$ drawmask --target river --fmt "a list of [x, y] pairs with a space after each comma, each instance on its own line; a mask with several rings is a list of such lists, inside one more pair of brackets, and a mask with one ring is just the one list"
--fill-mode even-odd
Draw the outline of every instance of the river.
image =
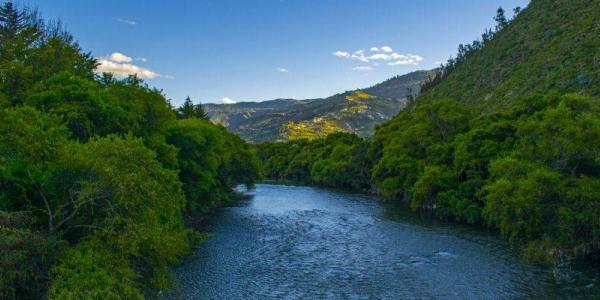
[[212, 235], [196, 248], [196, 255], [187, 259], [174, 270], [181, 284], [172, 298], [181, 299], [503, 299], [526, 298], [584, 298], [594, 295], [599, 296], [597, 277], [589, 274], [593, 270], [581, 271], [575, 270], [561, 271], [561, 280], [557, 280], [551, 269], [539, 267], [522, 262], [515, 251], [494, 233], [466, 226], [419, 219], [403, 213], [392, 214], [371, 196], [318, 188], [260, 184], [249, 193], [249, 199], [218, 210], [208, 223], [206, 230]]

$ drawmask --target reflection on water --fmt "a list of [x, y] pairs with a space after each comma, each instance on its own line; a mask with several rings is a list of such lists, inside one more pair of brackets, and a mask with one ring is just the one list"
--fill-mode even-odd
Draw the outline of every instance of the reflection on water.
[[191, 299], [357, 299], [468, 299], [561, 298], [585, 298], [593, 294], [598, 296], [598, 285], [591, 277], [575, 271], [569, 272], [570, 282], [556, 283], [551, 271], [522, 263], [514, 252], [493, 233], [462, 226], [439, 223], [426, 218], [415, 218], [413, 214], [389, 213], [372, 197], [317, 188], [274, 185], [258, 185], [250, 199], [218, 211], [206, 229], [214, 234], [198, 247], [195, 256], [187, 259], [175, 271], [182, 284], [172, 298]]

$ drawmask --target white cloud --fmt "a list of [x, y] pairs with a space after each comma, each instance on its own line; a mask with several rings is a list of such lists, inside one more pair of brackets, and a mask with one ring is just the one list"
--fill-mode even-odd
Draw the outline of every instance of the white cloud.
[[161, 75], [148, 69], [131, 64], [125, 63], [119, 63], [115, 62], [105, 59], [98, 59], [99, 64], [95, 71], [102, 73], [110, 73], [118, 77], [125, 77], [129, 75], [136, 75], [140, 78], [148, 78], [152, 79], [160, 76]]
[[144, 63], [147, 62], [147, 58], [143, 57], [139, 57], [134, 60], [139, 61]]
[[357, 55], [353, 54], [351, 58], [354, 60], [357, 60], [363, 62], [367, 62], [369, 61], [368, 58], [363, 55]]
[[368, 71], [372, 70], [372, 67], [370, 66], [355, 66], [357, 67], [353, 67], [352, 70], [357, 71]]
[[334, 51], [333, 55], [341, 58], [347, 58], [364, 62], [368, 62], [368, 58], [364, 55], [364, 50], [358, 50], [351, 54], [350, 53], [346, 51], [341, 51], [339, 50], [335, 52]]
[[334, 55], [336, 55], [334, 56], [345, 58], [350, 57], [350, 54], [348, 52], [342, 51], [337, 51], [332, 54]]
[[278, 72], [285, 73], [289, 73], [289, 70], [285, 68], [278, 67], [277, 70]]
[[395, 52], [393, 53], [391, 53], [390, 56], [391, 59], [394, 60], [402, 59], [406, 57], [405, 55], [399, 54]]
[[[389, 46], [384, 46], [380, 47], [373, 47], [369, 48], [369, 51], [379, 53], [373, 53], [369, 55], [365, 55], [365, 50], [361, 49], [356, 51], [351, 54], [346, 51], [338, 51], [333, 54], [336, 56], [342, 58], [368, 63], [372, 63], [373, 66], [378, 66], [377, 61], [386, 61], [388, 65], [392, 66], [399, 65], [418, 65], [423, 59], [421, 56], [409, 54], [402, 54], [393, 51], [393, 49]], [[361, 68], [355, 68], [358, 70], [365, 69]]]
[[176, 78], [172, 75], [167, 75], [169, 74], [162, 76], [163, 78], [173, 80], [171, 79], [175, 79]]
[[402, 57], [397, 60], [388, 63], [388, 65], [392, 66], [401, 65], [418, 65], [418, 63], [424, 59], [421, 56], [408, 54], [409, 55], [402, 55]]
[[119, 63], [128, 63], [132, 61], [133, 59], [119, 52], [114, 52], [107, 57], [108, 60]]
[[368, 58], [364, 55], [364, 51], [363, 49], [355, 51], [351, 56], [351, 59], [356, 60], [363, 62], [368, 62]]
[[217, 103], [224, 104], [235, 104], [236, 102], [236, 101], [230, 98], [226, 97], [223, 98], [219, 100], [217, 100]]
[[379, 48], [382, 49], [380, 50], [386, 53], [388, 53], [393, 52], [392, 48], [389, 46], [383, 46]]
[[137, 25], [137, 22], [132, 20], [126, 19], [122, 19], [121, 18], [117, 19], [118, 22], [128, 25], [133, 26]]
[[374, 54], [369, 57], [368, 56], [369, 60], [381, 60], [388, 61], [395, 60], [399, 60], [407, 58], [407, 55], [400, 54], [395, 52], [389, 54], [381, 53]]
[[101, 73], [110, 73], [118, 77], [125, 77], [131, 75], [136, 75], [140, 78], [154, 78], [162, 76], [155, 72], [145, 68], [133, 64], [129, 64], [134, 60], [132, 58], [124, 54], [118, 52], [114, 52], [108, 56], [99, 58], [98, 61], [99, 64], [96, 69], [96, 72]]
[[391, 60], [391, 56], [387, 54], [380, 53], [369, 56], [369, 59], [374, 60]]

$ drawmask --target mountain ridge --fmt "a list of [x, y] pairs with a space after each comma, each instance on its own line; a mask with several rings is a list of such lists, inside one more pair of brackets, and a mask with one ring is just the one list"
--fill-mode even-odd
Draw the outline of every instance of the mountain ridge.
[[419, 93], [421, 85], [435, 73], [431, 70], [421, 70], [396, 76], [370, 87], [336, 94], [326, 98], [307, 99], [301, 100], [283, 98], [258, 102], [240, 102], [232, 104], [207, 104], [203, 105], [211, 121], [224, 126], [248, 141], [257, 142], [284, 140], [298, 138], [313, 138], [322, 137], [328, 133], [339, 131], [351, 132], [363, 137], [371, 136], [374, 132], [375, 125], [391, 119], [405, 106], [407, 97], [415, 97]]
[[597, 20], [599, 6], [598, 1], [588, 0], [569, 1], [565, 0], [534, 0], [508, 25], [507, 29], [496, 33], [493, 38], [486, 42], [486, 46], [472, 53], [464, 62], [436, 85], [422, 94], [419, 100], [428, 100], [438, 98], [451, 98], [470, 103], [486, 101], [496, 106], [508, 106], [517, 98], [536, 94], [545, 94], [551, 91], [562, 93], [575, 93], [596, 96], [600, 95], [600, 55], [592, 49], [600, 49], [600, 24]]

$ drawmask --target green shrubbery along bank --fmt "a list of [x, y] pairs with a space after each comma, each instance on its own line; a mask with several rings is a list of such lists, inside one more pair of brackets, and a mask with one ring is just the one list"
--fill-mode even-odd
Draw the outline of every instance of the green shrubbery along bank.
[[265, 174], [268, 178], [293, 180], [342, 188], [370, 189], [389, 201], [399, 202], [416, 210], [428, 211], [441, 218], [493, 227], [522, 248], [525, 256], [535, 261], [552, 262], [555, 258], [580, 256], [596, 260], [600, 257], [600, 117], [600, 70], [597, 51], [600, 47], [600, 27], [596, 24], [600, 14], [600, 2], [587, 0], [565, 1], [534, 0], [512, 20], [507, 20], [502, 10], [498, 10], [496, 30], [487, 30], [482, 37], [471, 45], [460, 45], [458, 56], [441, 67], [434, 78], [423, 87], [423, 93], [393, 119], [377, 127], [375, 135], [368, 141], [338, 133], [320, 140], [259, 145], [259, 156], [264, 160]]
[[97, 63], [91, 53], [85, 53], [58, 24], [42, 21], [36, 12], [7, 3], [0, 4], [0, 299], [141, 299], [150, 291], [170, 288], [174, 282], [169, 268], [190, 251], [199, 234], [185, 227], [184, 216], [202, 214], [230, 199], [236, 185], [252, 186], [261, 174], [270, 179], [373, 192], [390, 201], [446, 219], [495, 228], [523, 250], [524, 258], [550, 263], [561, 257], [581, 257], [598, 261], [600, 257], [600, 58], [600, 2], [591, 0], [534, 0], [511, 21], [499, 10], [495, 18], [498, 25], [471, 44], [459, 46], [459, 55], [443, 65], [423, 88], [423, 93], [390, 121], [378, 126], [373, 137], [366, 139], [340, 131], [321, 139], [250, 145], [223, 128], [208, 121], [202, 107], [188, 100], [177, 109], [159, 92], [135, 77], [120, 79], [107, 74], [95, 74]]
[[189, 213], [202, 213], [228, 199], [237, 184], [252, 185], [258, 174], [258, 159], [245, 142], [205, 119], [200, 106], [173, 108], [160, 91], [148, 88], [142, 81], [134, 77], [118, 80], [109, 75], [94, 74], [96, 62], [90, 54], [82, 52], [71, 36], [58, 25], [42, 21], [36, 12], [8, 3], [0, 5], [0, 298], [5, 299], [140, 299], [147, 290], [169, 288], [173, 282], [169, 269], [181, 256], [189, 253], [197, 233], [184, 227], [183, 216]]

